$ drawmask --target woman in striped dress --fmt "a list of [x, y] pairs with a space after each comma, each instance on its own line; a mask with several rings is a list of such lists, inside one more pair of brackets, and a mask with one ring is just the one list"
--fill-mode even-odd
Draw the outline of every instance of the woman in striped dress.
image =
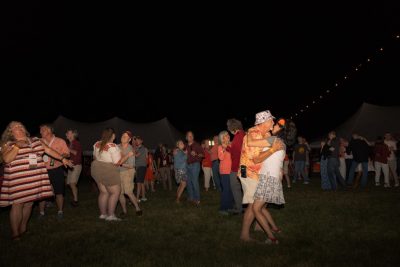
[[2, 135], [1, 144], [1, 155], [5, 164], [4, 171], [4, 176], [0, 182], [0, 208], [11, 205], [10, 216], [10, 220], [13, 240], [19, 240], [21, 235], [26, 232], [28, 222], [31, 212], [33, 202], [53, 196], [53, 192], [42, 156], [45, 153], [54, 158], [60, 161], [67, 166], [72, 166], [71, 162], [67, 159], [41, 142], [38, 138], [31, 138], [23, 125], [19, 122], [13, 121], [7, 127]]

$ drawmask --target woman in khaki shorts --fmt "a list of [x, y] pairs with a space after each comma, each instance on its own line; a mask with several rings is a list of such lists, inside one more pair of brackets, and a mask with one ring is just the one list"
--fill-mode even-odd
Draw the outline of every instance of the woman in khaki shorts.
[[104, 219], [107, 221], [118, 221], [122, 220], [115, 216], [115, 210], [121, 191], [121, 180], [118, 166], [121, 159], [121, 153], [119, 147], [113, 143], [115, 136], [114, 130], [111, 128], [107, 128], [103, 131], [101, 140], [95, 143], [93, 147], [94, 149], [93, 153], [94, 159], [91, 165], [91, 174], [98, 186], [99, 192], [98, 202], [100, 213], [99, 219]]
[[133, 151], [133, 147], [129, 144], [133, 136], [130, 131], [125, 131], [121, 137], [121, 144], [118, 145], [120, 149], [121, 153], [121, 158], [119, 170], [120, 170], [121, 186], [121, 193], [119, 199], [123, 211], [120, 215], [120, 217], [125, 217], [127, 213], [126, 201], [125, 196], [126, 195], [134, 205], [136, 210], [136, 214], [141, 217], [142, 211], [139, 206], [137, 199], [133, 193], [134, 185], [133, 181], [135, 173], [135, 159]]

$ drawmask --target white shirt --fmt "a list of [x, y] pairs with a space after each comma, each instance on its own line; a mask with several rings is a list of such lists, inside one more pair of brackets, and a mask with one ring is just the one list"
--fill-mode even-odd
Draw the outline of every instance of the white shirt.
[[385, 140], [384, 143], [388, 146], [390, 151], [391, 151], [390, 156], [389, 155], [388, 160], [392, 160], [396, 159], [396, 157], [394, 151], [396, 151], [397, 150], [396, 143], [395, 141], [389, 140]]
[[104, 149], [103, 149], [100, 154], [99, 147], [99, 142], [97, 142], [93, 147], [93, 156], [94, 156], [96, 160], [103, 162], [116, 164], [121, 158], [121, 153], [119, 148], [116, 144], [112, 143], [108, 143], [106, 144]]
[[[274, 177], [281, 177], [281, 169], [283, 168], [283, 164], [286, 152], [285, 153], [285, 149], [277, 151], [270, 156], [262, 162], [261, 168], [259, 172], [259, 174], [261, 174]], [[262, 151], [265, 151], [269, 149], [270, 148], [267, 148]]]

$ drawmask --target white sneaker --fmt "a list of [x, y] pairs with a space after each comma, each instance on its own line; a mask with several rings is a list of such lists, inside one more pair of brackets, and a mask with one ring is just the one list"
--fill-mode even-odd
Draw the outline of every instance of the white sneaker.
[[390, 188], [390, 185], [388, 184], [384, 184], [384, 188]]
[[377, 182], [376, 181], [375, 186], [380, 186], [380, 184], [381, 183]]
[[112, 216], [109, 216], [104, 220], [109, 221], [121, 221], [121, 219], [116, 217], [115, 215], [110, 215]]
[[308, 185], [310, 183], [308, 181], [304, 181], [303, 184]]
[[146, 200], [147, 202], [147, 198], [143, 197], [142, 199], [141, 197], [141, 201], [145, 202]]
[[105, 219], [109, 216], [103, 214], [99, 216], [99, 219]]

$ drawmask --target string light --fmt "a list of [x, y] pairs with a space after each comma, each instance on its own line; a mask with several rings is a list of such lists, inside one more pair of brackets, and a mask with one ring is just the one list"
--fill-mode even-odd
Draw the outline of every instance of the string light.
[[[363, 63], [361, 63], [354, 67], [354, 71], [357, 71], [361, 70], [362, 64]], [[391, 39], [400, 39], [400, 34], [395, 34], [397, 35], [392, 35]], [[384, 52], [384, 47], [379, 47], [378, 51], [374, 53]], [[341, 84], [341, 82], [340, 80], [334, 84], [335, 88], [339, 88], [339, 84]], [[349, 73], [348, 74], [348, 75], [343, 76], [344, 81], [349, 79], [349, 74], [350, 74], [351, 77], [351, 73]], [[368, 63], [372, 61], [373, 55], [372, 58], [370, 57], [369, 56], [366, 60]], [[295, 115], [290, 116], [291, 120], [294, 116], [296, 117], [301, 114], [295, 113]], [[312, 100], [312, 104], [316, 104], [318, 100], [317, 99], [313, 99], [315, 100]], [[329, 90], [325, 90], [325, 93], [328, 94], [332, 91], [328, 89]], [[309, 108], [311, 104], [309, 105], [305, 105], [305, 109], [307, 109]], [[321, 95], [320, 94], [319, 99], [323, 99], [323, 95]], [[300, 109], [300, 113], [303, 113], [304, 109]]]

